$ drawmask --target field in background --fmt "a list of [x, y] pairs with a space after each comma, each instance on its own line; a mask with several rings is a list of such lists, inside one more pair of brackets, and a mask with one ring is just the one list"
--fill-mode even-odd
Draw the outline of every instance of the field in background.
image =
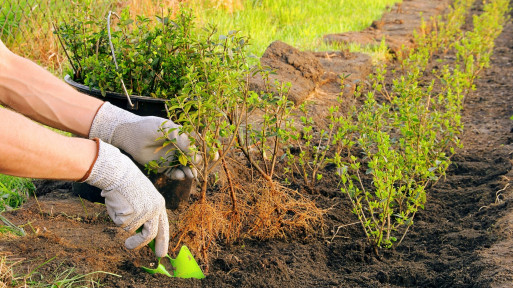
[[[60, 23], [75, 17], [93, 16], [100, 17], [110, 10], [119, 11], [127, 6], [133, 15], [161, 15], [169, 9], [173, 12], [177, 11], [182, 3], [194, 10], [199, 28], [209, 23], [216, 25], [221, 34], [233, 30], [240, 30], [251, 37], [250, 53], [260, 57], [270, 43], [278, 39], [303, 50], [338, 50], [342, 47], [328, 46], [321, 41], [324, 34], [340, 32], [361, 30], [369, 26], [373, 20], [379, 19], [386, 8], [400, 0], [341, 0], [337, 1], [295, 0], [290, 1], [282, 0], [180, 0], [79, 0], [75, 1], [61, 0], [0, 0], [0, 37], [14, 52], [34, 60], [61, 76], [66, 60], [62, 49], [53, 33], [52, 23]], [[360, 47], [348, 47], [355, 51]]]

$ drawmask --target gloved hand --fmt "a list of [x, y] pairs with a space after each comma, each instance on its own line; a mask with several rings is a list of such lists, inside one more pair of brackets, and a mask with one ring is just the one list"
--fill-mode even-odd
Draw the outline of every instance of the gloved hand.
[[[198, 154], [194, 155], [190, 148], [190, 142], [186, 134], [179, 135], [178, 129], [180, 126], [169, 120], [163, 118], [150, 116], [146, 117], [139, 116], [110, 104], [109, 102], [105, 102], [98, 111], [93, 121], [89, 134], [89, 139], [98, 138], [123, 150], [128, 153], [139, 163], [144, 165], [153, 160], [158, 160], [162, 157], [172, 160], [174, 153], [175, 146], [171, 144], [162, 149], [165, 139], [155, 140], [165, 135], [161, 130], [175, 129], [167, 135], [169, 140], [176, 140], [175, 144], [180, 150], [193, 159], [195, 165], [201, 161], [201, 156]], [[184, 166], [180, 166], [164, 171], [170, 178], [176, 180], [183, 180], [187, 178], [191, 179], [196, 177], [197, 170]]]
[[98, 142], [98, 151], [97, 158], [88, 172], [84, 177], [83, 181], [91, 185], [102, 189], [101, 196], [105, 197], [105, 204], [109, 215], [114, 222], [125, 230], [131, 233], [135, 232], [139, 227], [143, 226], [142, 231], [126, 239], [125, 246], [129, 249], [137, 249], [147, 244], [154, 238], [156, 257], [163, 257], [168, 253], [169, 237], [169, 227], [164, 198], [156, 189], [150, 181], [130, 159], [115, 147], [105, 143], [98, 139], [94, 139]]

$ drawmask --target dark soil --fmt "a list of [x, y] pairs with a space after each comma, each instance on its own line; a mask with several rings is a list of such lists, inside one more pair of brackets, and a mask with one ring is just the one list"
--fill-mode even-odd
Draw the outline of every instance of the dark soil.
[[[337, 192], [336, 181], [328, 181], [318, 187], [317, 203], [324, 208], [331, 208], [326, 215], [326, 228], [316, 235], [303, 239], [261, 241], [249, 240], [240, 241], [228, 247], [222, 245], [214, 254], [207, 278], [202, 280], [171, 279], [161, 275], [154, 276], [144, 273], [138, 267], [149, 262], [153, 257], [148, 249], [128, 252], [122, 244], [128, 234], [113, 225], [102, 205], [83, 201], [71, 195], [69, 182], [40, 182], [38, 189], [38, 199], [32, 199], [19, 210], [2, 214], [17, 224], [31, 224], [24, 226], [28, 233], [27, 237], [1, 236], [0, 253], [8, 253], [14, 258], [24, 258], [23, 269], [36, 266], [51, 258], [57, 257], [39, 269], [40, 273], [47, 275], [60, 267], [74, 267], [80, 273], [102, 270], [118, 274], [123, 277], [101, 276], [106, 287], [380, 287], [513, 287], [513, 277], [513, 123], [509, 118], [513, 113], [513, 27], [510, 22], [497, 41], [491, 67], [483, 73], [477, 83], [477, 90], [466, 98], [463, 120], [466, 127], [461, 139], [464, 146], [455, 156], [445, 179], [430, 189], [425, 209], [417, 213], [416, 222], [403, 242], [396, 250], [381, 250], [379, 258], [374, 255], [368, 245], [346, 198]], [[182, 210], [169, 210], [170, 223], [175, 222]], [[480, 12], [477, 6], [473, 12]]]

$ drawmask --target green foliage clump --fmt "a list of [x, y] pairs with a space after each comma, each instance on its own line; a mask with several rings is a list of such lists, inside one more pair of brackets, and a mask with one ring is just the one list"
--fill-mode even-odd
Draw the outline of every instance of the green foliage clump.
[[0, 234], [9, 233], [21, 236], [25, 235], [23, 228], [17, 226], [12, 223], [2, 215], [2, 212], [18, 208], [27, 200], [30, 194], [35, 192], [35, 187], [30, 179], [14, 177], [0, 174]]
[[112, 14], [112, 25], [108, 25], [107, 18], [89, 19], [85, 20], [74, 18], [67, 23], [62, 23], [56, 32], [64, 45], [72, 67], [72, 79], [87, 86], [100, 89], [103, 93], [107, 91], [124, 93], [121, 80], [126, 84], [127, 92], [131, 94], [167, 99], [174, 97], [183, 87], [186, 83], [185, 76], [189, 68], [202, 65], [197, 48], [199, 35], [195, 31], [193, 17], [191, 11], [182, 9], [178, 15], [172, 19], [168, 16], [156, 16], [156, 21], [138, 15], [134, 21], [126, 8], [120, 15]]

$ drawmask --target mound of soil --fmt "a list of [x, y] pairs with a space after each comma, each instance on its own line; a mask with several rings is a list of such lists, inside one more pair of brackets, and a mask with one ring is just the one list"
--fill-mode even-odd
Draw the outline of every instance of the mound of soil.
[[[262, 67], [269, 68], [272, 72], [269, 76], [268, 83], [273, 93], [277, 91], [275, 81], [282, 83], [292, 83], [287, 95], [289, 100], [293, 101], [296, 105], [307, 101], [312, 101], [323, 110], [330, 105], [336, 104], [337, 96], [343, 91], [345, 96], [353, 95], [357, 85], [367, 78], [372, 71], [372, 62], [369, 55], [361, 53], [354, 53], [346, 51], [318, 52], [301, 51], [281, 41], [275, 41], [268, 47], [260, 60]], [[250, 88], [254, 91], [266, 91], [266, 84], [261, 76], [257, 74], [250, 79]], [[322, 118], [324, 112], [313, 109], [312, 114]], [[341, 89], [342, 80], [344, 80], [344, 90]]]
[[296, 104], [304, 102], [314, 92], [317, 87], [321, 77], [324, 73], [324, 69], [318, 59], [312, 54], [308, 52], [303, 52], [281, 41], [275, 41], [267, 48], [260, 60], [262, 67], [266, 67], [272, 69], [273, 73], [269, 74], [268, 84], [265, 83], [264, 79], [258, 74], [253, 77], [250, 82], [250, 88], [254, 91], [266, 91], [266, 84], [271, 86], [271, 91], [276, 92], [275, 80], [281, 83], [292, 83], [287, 97]]
[[[50, 275], [57, 269], [75, 266], [78, 274], [101, 270], [116, 273], [123, 277], [99, 275], [106, 287], [400, 287], [510, 287], [513, 280], [513, 168], [513, 124], [509, 118], [513, 113], [513, 27], [510, 22], [497, 41], [492, 65], [476, 83], [477, 89], [466, 98], [463, 118], [465, 130], [461, 137], [464, 147], [456, 155], [445, 179], [430, 189], [425, 208], [418, 213], [415, 224], [401, 245], [395, 250], [382, 250], [380, 257], [375, 257], [365, 240], [357, 219], [351, 212], [351, 206], [345, 196], [338, 193], [337, 180], [325, 173], [327, 179], [318, 186], [314, 196], [319, 206], [329, 209], [326, 215], [326, 229], [311, 237], [263, 241], [248, 240], [240, 241], [230, 246], [220, 246], [212, 260], [207, 278], [202, 280], [167, 278], [161, 275], [150, 275], [142, 272], [139, 266], [150, 265], [154, 258], [150, 250], [127, 251], [122, 242], [128, 235], [110, 221], [103, 205], [84, 201], [72, 195], [68, 186], [62, 183], [55, 185], [43, 182], [38, 185], [38, 199], [32, 199], [19, 210], [2, 213], [14, 223], [25, 226], [27, 237], [16, 237], [5, 234], [0, 239], [0, 253], [9, 253], [16, 258], [24, 257], [21, 270], [33, 269], [48, 259], [56, 258], [38, 270], [41, 274]], [[336, 53], [329, 59], [321, 55], [312, 54], [327, 72], [346, 73], [336, 62], [337, 57], [355, 61], [354, 69], [365, 59]], [[172, 230], [183, 208], [168, 212]], [[479, 13], [482, 3], [478, 3], [472, 12]], [[314, 99], [321, 102], [325, 95], [318, 95]], [[434, 75], [425, 74], [427, 81]]]

